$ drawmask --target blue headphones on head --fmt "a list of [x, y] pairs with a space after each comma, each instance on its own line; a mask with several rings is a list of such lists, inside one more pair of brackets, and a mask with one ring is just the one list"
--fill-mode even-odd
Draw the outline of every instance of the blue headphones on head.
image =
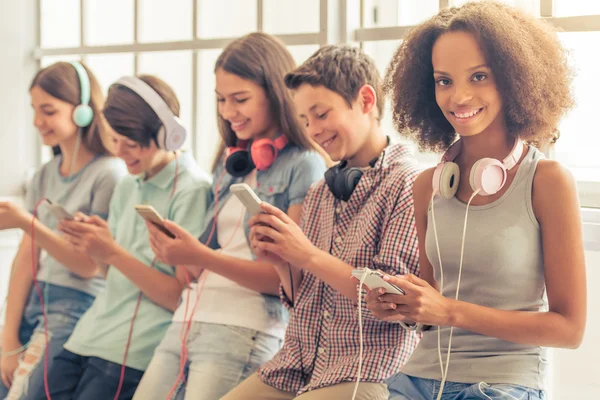
[[80, 104], [76, 106], [73, 112], [72, 118], [75, 125], [81, 128], [87, 127], [92, 123], [94, 115], [92, 108], [89, 104], [91, 99], [91, 94], [90, 81], [87, 72], [81, 63], [75, 61], [70, 63], [76, 71], [79, 79], [80, 87]]

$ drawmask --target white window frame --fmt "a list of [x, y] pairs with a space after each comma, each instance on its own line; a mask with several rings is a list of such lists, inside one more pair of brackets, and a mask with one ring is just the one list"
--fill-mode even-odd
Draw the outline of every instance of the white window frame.
[[[139, 1], [134, 0], [133, 42], [129, 44], [97, 46], [86, 46], [85, 29], [85, 0], [80, 0], [80, 32], [81, 46], [65, 48], [40, 48], [41, 0], [37, 0], [36, 14], [38, 31], [37, 40], [37, 47], [34, 52], [34, 57], [39, 62], [44, 56], [79, 55], [84, 62], [87, 55], [98, 54], [134, 53], [134, 74], [139, 72], [139, 54], [147, 52], [186, 50], [192, 51], [192, 86], [198, 88], [198, 51], [202, 50], [223, 48], [235, 38], [198, 38], [198, 6], [196, 0], [192, 0], [192, 40], [149, 43], [140, 43], [138, 39]], [[318, 32], [274, 35], [288, 45], [323, 45], [331, 43], [349, 43], [360, 44], [367, 42], [401, 39], [413, 26], [399, 26], [364, 28], [363, 0], [319, 0], [319, 13], [320, 23]], [[565, 32], [600, 31], [600, 15], [594, 15], [563, 17], [555, 17], [555, 9], [554, 0], [540, 0], [540, 18], [550, 22]], [[600, 249], [600, 209], [583, 208], [583, 215], [586, 249]], [[579, 193], [584, 205], [592, 204], [596, 207], [600, 198], [600, 185], [596, 182], [578, 182]], [[195, 156], [197, 151], [198, 125], [198, 90], [194, 89], [192, 93], [192, 105], [190, 145]], [[263, 31], [263, 0], [257, 0], [257, 31]], [[449, 6], [451, 0], [439, 0], [440, 9]], [[39, 155], [38, 164], [42, 163]]]
[[[148, 43], [140, 43], [138, 38], [139, 26], [139, 0], [133, 0], [134, 6], [133, 42], [128, 44], [92, 46], [86, 45], [85, 28], [85, 0], [80, 0], [80, 40], [81, 46], [61, 48], [42, 48], [40, 35], [41, 19], [41, 0], [37, 0], [37, 21], [38, 31], [37, 46], [34, 52], [34, 57], [38, 62], [45, 56], [56, 56], [79, 55], [84, 63], [87, 55], [100, 54], [133, 53], [134, 57], [134, 74], [139, 74], [139, 53], [186, 50], [192, 51], [192, 87], [198, 88], [198, 51], [203, 50], [224, 48], [236, 38], [198, 38], [198, 4], [197, 0], [192, 0], [192, 11], [190, 17], [192, 21], [192, 40]], [[332, 39], [330, 23], [335, 18], [328, 18], [329, 13], [342, 9], [336, 4], [344, 1], [320, 0], [320, 22], [319, 31], [312, 33], [286, 34], [273, 35], [280, 39], [287, 45], [322, 45], [328, 43]], [[192, 93], [192, 110], [190, 132], [190, 146], [193, 152], [197, 152], [198, 124], [197, 114], [198, 104], [198, 90], [194, 89]], [[263, 31], [263, 0], [256, 0], [257, 10], [257, 31]]]
[[[600, 208], [592, 208], [600, 206], [600, 182], [577, 181], [581, 203], [588, 207], [581, 208], [584, 227], [584, 239], [586, 250], [600, 251]], [[555, 17], [555, 0], [540, 0], [540, 18], [553, 24], [563, 32], [585, 32], [600, 31], [600, 15], [592, 15], [561, 17]], [[414, 26], [396, 26], [364, 28], [362, 23], [354, 32], [353, 41], [360, 43], [401, 39]], [[439, 0], [439, 9], [447, 8], [451, 0]], [[552, 151], [548, 151], [547, 155], [552, 159]], [[363, 5], [361, 0], [361, 11]]]

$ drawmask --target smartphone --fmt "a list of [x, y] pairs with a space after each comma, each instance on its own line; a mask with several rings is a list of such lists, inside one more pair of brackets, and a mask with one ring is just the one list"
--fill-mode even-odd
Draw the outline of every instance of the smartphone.
[[256, 194], [250, 187], [250, 186], [244, 183], [232, 185], [230, 189], [233, 194], [239, 199], [246, 208], [251, 216], [253, 216], [261, 212], [261, 208], [260, 206], [262, 202]]
[[73, 215], [65, 210], [63, 207], [58, 204], [56, 204], [52, 203], [49, 199], [46, 199], [47, 204], [48, 202], [50, 212], [53, 214], [58, 221], [67, 220], [73, 220], [75, 219]]
[[152, 223], [165, 234], [172, 238], [176, 237], [164, 226], [164, 220], [160, 214], [150, 205], [135, 205], [135, 208], [139, 215], [147, 221]]
[[352, 272], [352, 276], [359, 280], [365, 272], [367, 276], [363, 284], [372, 290], [379, 288], [384, 288], [386, 291], [386, 293], [403, 295], [405, 294], [404, 290], [393, 284], [388, 282], [383, 279], [384, 275], [378, 271], [374, 271], [367, 268], [362, 269], [354, 269]]

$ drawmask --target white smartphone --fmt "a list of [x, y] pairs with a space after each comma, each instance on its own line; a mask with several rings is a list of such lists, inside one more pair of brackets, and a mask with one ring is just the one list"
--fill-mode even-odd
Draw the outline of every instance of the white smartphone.
[[262, 202], [256, 194], [250, 187], [250, 186], [244, 183], [232, 185], [230, 189], [233, 194], [239, 199], [246, 208], [251, 216], [253, 216], [261, 212], [261, 208], [260, 206]]
[[52, 203], [49, 199], [46, 199], [47, 204], [48, 202], [50, 212], [53, 214], [58, 221], [67, 220], [74, 220], [74, 216], [70, 213], [66, 211], [63, 207], [58, 204], [56, 204]]
[[379, 288], [384, 288], [386, 291], [386, 293], [404, 295], [405, 293], [402, 289], [395, 285], [388, 282], [383, 279], [384, 275], [378, 271], [371, 270], [367, 268], [362, 269], [354, 269], [352, 272], [352, 276], [359, 280], [365, 272], [367, 276], [363, 284], [372, 290]]
[[163, 232], [171, 238], [176, 238], [164, 225], [164, 220], [160, 214], [150, 205], [134, 205], [135, 208], [139, 215], [146, 220], [152, 223]]

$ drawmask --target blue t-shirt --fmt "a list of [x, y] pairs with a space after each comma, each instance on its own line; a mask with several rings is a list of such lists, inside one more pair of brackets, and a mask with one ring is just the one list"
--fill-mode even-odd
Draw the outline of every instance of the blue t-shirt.
[[[25, 205], [32, 214], [37, 203], [44, 197], [49, 199], [52, 203], [61, 205], [67, 211], [73, 214], [78, 211], [88, 215], [97, 215], [106, 219], [109, 212], [109, 205], [115, 186], [127, 173], [126, 167], [123, 161], [117, 158], [105, 156], [100, 156], [95, 158], [73, 176], [67, 177], [62, 176], [59, 170], [62, 160], [62, 156], [58, 155], [42, 167], [34, 176], [27, 191]], [[81, 278], [55, 259], [43, 251], [39, 261], [38, 280], [56, 285], [74, 289], [96, 296], [104, 287], [104, 280], [101, 276], [88, 279]], [[37, 208], [39, 221], [54, 231], [58, 223], [57, 219], [50, 213], [47, 204], [43, 203]]]
[[[209, 176], [198, 167], [190, 153], [183, 153], [154, 176], [145, 181], [138, 177], [128, 176], [118, 185], [110, 205], [109, 227], [116, 242], [149, 268], [155, 256], [149, 244], [148, 230], [143, 219], [133, 207], [138, 204], [152, 205], [162, 216], [175, 222], [194, 235], [199, 236], [207, 206], [208, 193], [211, 185]], [[106, 289], [98, 295], [92, 306], [81, 318], [65, 347], [69, 351], [84, 356], [98, 357], [121, 365], [131, 322], [140, 289], [116, 268], [110, 265], [106, 280]], [[142, 371], [147, 368], [155, 349], [162, 339], [171, 321], [173, 313], [143, 296], [134, 324], [133, 336], [130, 344], [126, 366]], [[175, 267], [156, 262], [153, 267], [170, 277], [175, 275]], [[177, 161], [179, 163], [176, 193], [171, 197]]]

